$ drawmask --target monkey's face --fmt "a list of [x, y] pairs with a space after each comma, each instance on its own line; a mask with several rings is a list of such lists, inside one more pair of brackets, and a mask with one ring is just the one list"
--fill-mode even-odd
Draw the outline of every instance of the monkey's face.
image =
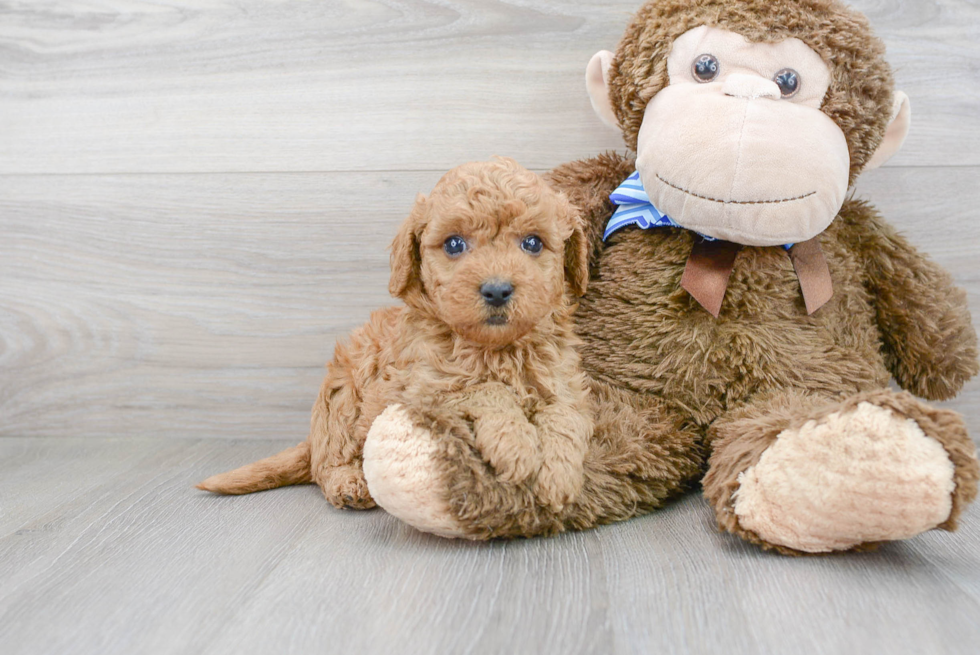
[[667, 61], [669, 84], [648, 103], [638, 137], [637, 171], [654, 205], [681, 225], [706, 235], [748, 245], [766, 246], [802, 242], [822, 232], [837, 214], [846, 196], [850, 159], [843, 131], [819, 108], [830, 83], [830, 69], [814, 51], [796, 38], [773, 44], [751, 43], [739, 34], [703, 26], [688, 31], [676, 40]]

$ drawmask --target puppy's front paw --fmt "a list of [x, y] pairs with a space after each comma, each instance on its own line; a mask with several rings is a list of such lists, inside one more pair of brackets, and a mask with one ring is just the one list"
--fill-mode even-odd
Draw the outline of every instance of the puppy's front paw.
[[477, 448], [483, 457], [494, 469], [500, 479], [505, 482], [517, 484], [530, 478], [541, 467], [541, 455], [538, 443], [536, 428], [525, 419], [522, 414], [519, 418], [503, 415], [486, 417], [475, 422], [474, 427]]
[[584, 474], [582, 468], [566, 461], [545, 461], [542, 466], [535, 481], [534, 490], [536, 496], [540, 502], [556, 512], [560, 512], [569, 504], [575, 500], [582, 489], [584, 482]]

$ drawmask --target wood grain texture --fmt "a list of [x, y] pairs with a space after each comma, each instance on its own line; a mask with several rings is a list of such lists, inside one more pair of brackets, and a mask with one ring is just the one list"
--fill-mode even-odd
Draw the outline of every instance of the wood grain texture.
[[365, 320], [373, 309], [394, 302], [387, 296], [387, 246], [396, 226], [409, 211], [416, 191], [429, 188], [439, 175], [407, 173], [390, 175], [349, 174], [6, 177], [0, 183], [0, 323], [0, 419], [0, 434], [228, 436], [305, 437], [313, 400], [335, 340]]
[[[373, 309], [395, 302], [387, 295], [387, 245], [418, 191], [428, 191], [440, 173], [398, 173], [64, 176], [0, 176], [0, 307], [0, 435], [43, 436], [211, 436], [303, 439], [308, 431], [308, 413], [335, 341], [365, 320]], [[885, 215], [955, 275], [969, 291], [974, 312], [980, 311], [980, 274], [975, 263], [980, 233], [974, 210], [980, 203], [977, 169], [970, 167], [885, 168], [869, 174], [855, 192], [879, 204]], [[980, 433], [980, 381], [973, 381], [951, 406], [966, 413], [974, 435]]]
[[[345, 2], [238, 0], [176, 0], [164, 3], [113, 0], [85, 3], [62, 1], [0, 3], [0, 173], [59, 173], [402, 170], [441, 170], [495, 153], [509, 154], [529, 167], [548, 168], [563, 161], [622, 146], [620, 136], [594, 118], [583, 85], [585, 65], [596, 50], [614, 48], [639, 1], [360, 0]], [[966, 0], [860, 0], [852, 4], [865, 12], [887, 45], [899, 86], [911, 96], [915, 121], [909, 140], [894, 165], [980, 165], [980, 71], [975, 64], [980, 50], [980, 6]]]
[[[282, 445], [273, 441], [9, 438], [0, 440], [0, 462], [31, 467], [39, 461], [74, 462], [73, 469], [58, 468], [61, 491], [46, 490], [30, 512], [0, 526], [0, 640], [5, 655], [111, 655], [126, 653], [278, 654], [335, 653], [413, 653], [616, 654], [637, 653], [972, 654], [980, 637], [980, 515], [970, 509], [958, 534], [932, 533], [870, 553], [796, 559], [769, 554], [715, 530], [710, 510], [700, 496], [691, 495], [656, 514], [613, 526], [546, 539], [485, 543], [449, 541], [417, 532], [380, 511], [336, 511], [310, 485], [240, 497], [215, 497], [189, 487], [207, 474], [268, 453]], [[0, 475], [0, 500], [33, 492], [37, 482]], [[105, 467], [106, 462], [129, 460], [127, 471]]]
[[[599, 125], [582, 87], [584, 65], [596, 50], [614, 47], [639, 0], [349, 0], [334, 2], [216, 0], [0, 2], [0, 651], [5, 655], [153, 653], [753, 653], [974, 653], [980, 640], [980, 509], [969, 509], [957, 534], [930, 533], [870, 554], [788, 559], [768, 554], [715, 530], [710, 510], [697, 493], [647, 518], [554, 539], [474, 544], [421, 535], [382, 512], [337, 512], [311, 487], [289, 488], [242, 498], [217, 498], [190, 488], [205, 476], [270, 454], [306, 436], [309, 411], [334, 342], [389, 300], [386, 246], [415, 197], [454, 164], [500, 152], [538, 170], [621, 146], [619, 135]], [[913, 130], [902, 152], [885, 167], [863, 177], [856, 189], [966, 286], [974, 313], [980, 312], [980, 67], [980, 6], [967, 0], [858, 0], [887, 45], [899, 85], [913, 98]], [[948, 405], [964, 413], [973, 435], [980, 435], [980, 381]]]

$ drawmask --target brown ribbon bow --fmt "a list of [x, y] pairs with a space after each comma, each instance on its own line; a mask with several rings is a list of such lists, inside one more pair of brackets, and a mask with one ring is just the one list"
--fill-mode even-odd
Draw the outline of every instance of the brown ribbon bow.
[[[742, 245], [722, 240], [709, 241], [700, 239], [695, 242], [679, 284], [687, 291], [716, 319], [719, 315], [736, 256]], [[815, 237], [794, 245], [788, 251], [799, 280], [808, 315], [812, 314], [829, 301], [833, 294], [832, 283], [828, 266], [819, 243], [819, 237]]]

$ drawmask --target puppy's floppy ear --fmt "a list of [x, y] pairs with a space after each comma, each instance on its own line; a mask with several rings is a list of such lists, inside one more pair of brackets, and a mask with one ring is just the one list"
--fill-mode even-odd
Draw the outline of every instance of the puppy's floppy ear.
[[581, 214], [562, 196], [562, 203], [566, 216], [566, 220], [572, 227], [572, 231], [565, 243], [564, 262], [566, 279], [573, 293], [578, 296], [584, 295], [588, 286], [589, 272], [588, 241], [583, 228]]
[[389, 291], [392, 296], [404, 299], [408, 296], [421, 291], [421, 255], [418, 237], [422, 230], [426, 198], [420, 193], [411, 212], [402, 224], [391, 246], [390, 264], [391, 272], [389, 283]]

